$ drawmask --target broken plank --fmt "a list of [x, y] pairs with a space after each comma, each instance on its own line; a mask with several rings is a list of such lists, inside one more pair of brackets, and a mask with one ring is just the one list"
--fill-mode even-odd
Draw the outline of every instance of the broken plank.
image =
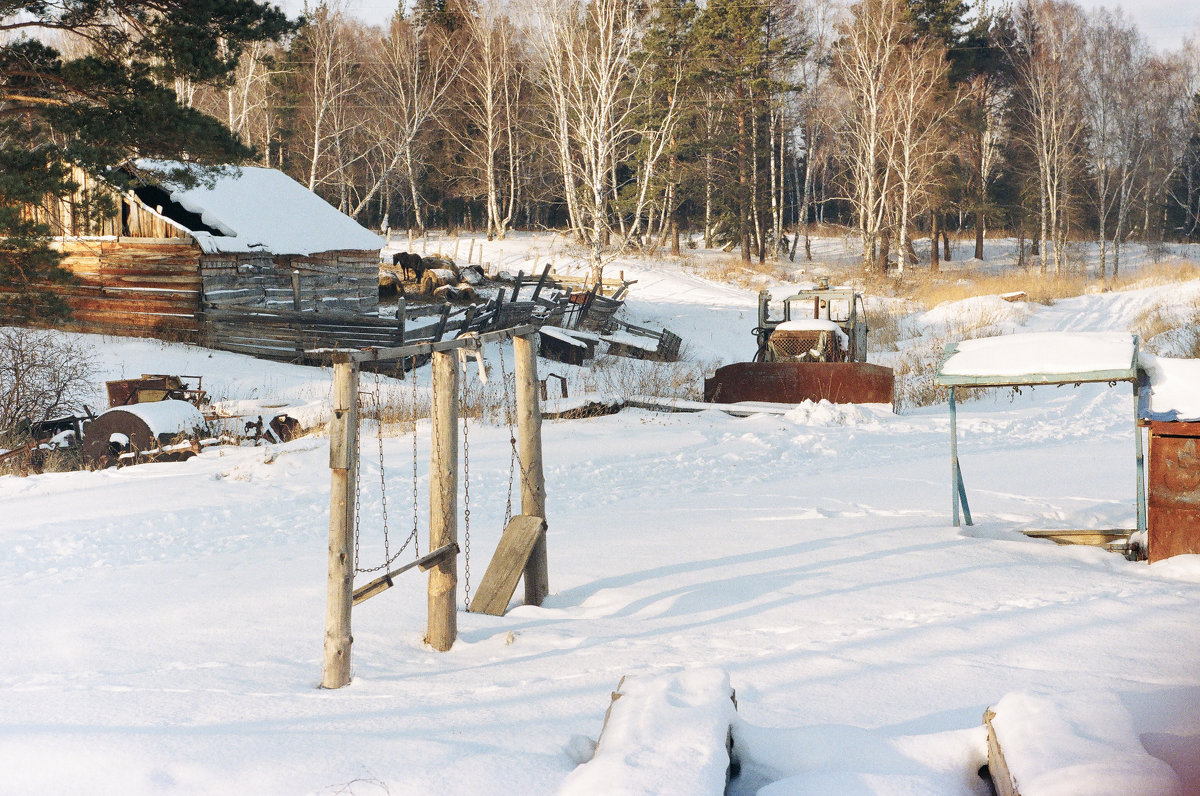
[[544, 518], [526, 515], [518, 515], [513, 517], [503, 533], [494, 555], [486, 571], [469, 611], [497, 616], [503, 615], [514, 593], [525, 566], [535, 546], [547, 528]]

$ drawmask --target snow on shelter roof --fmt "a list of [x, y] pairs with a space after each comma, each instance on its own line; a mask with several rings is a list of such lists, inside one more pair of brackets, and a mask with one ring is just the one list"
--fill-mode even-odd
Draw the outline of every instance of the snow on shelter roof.
[[1137, 341], [1134, 335], [1121, 332], [1045, 332], [1013, 334], [969, 340], [947, 344], [937, 379], [940, 386], [990, 386], [1122, 381], [1137, 381]]
[[140, 160], [134, 166], [152, 176], [160, 176], [159, 185], [170, 193], [170, 198], [186, 210], [199, 215], [206, 226], [223, 234], [188, 229], [205, 253], [262, 251], [276, 254], [305, 255], [334, 250], [380, 250], [383, 240], [282, 172], [269, 168], [224, 166], [200, 175], [198, 183], [189, 188], [171, 182], [166, 172], [186, 165], [179, 162]]

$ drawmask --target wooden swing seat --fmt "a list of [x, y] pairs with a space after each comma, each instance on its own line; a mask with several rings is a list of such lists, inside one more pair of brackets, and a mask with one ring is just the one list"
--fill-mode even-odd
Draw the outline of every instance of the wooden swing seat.
[[356, 605], [392, 587], [394, 577], [417, 566], [423, 573], [439, 564], [446, 557], [456, 555], [461, 551], [456, 543], [451, 543], [436, 549], [381, 576], [357, 589], [353, 593], [352, 605]]
[[503, 615], [538, 541], [542, 539], [547, 526], [544, 518], [528, 515], [517, 515], [512, 518], [504, 532], [469, 608], [471, 612], [499, 616]]

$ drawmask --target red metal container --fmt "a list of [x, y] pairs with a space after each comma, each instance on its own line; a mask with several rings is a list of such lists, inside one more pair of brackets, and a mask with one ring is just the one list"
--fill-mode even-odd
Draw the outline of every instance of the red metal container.
[[1200, 422], [1151, 421], [1147, 424], [1149, 428], [1148, 516], [1147, 520], [1149, 561], [1153, 562], [1181, 554], [1200, 553]]

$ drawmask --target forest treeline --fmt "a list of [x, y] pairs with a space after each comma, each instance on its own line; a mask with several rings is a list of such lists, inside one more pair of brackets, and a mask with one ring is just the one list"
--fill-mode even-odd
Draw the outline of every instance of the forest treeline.
[[[1200, 229], [1200, 48], [1189, 43], [1174, 53], [1156, 50], [1129, 19], [1106, 10], [1087, 13], [1065, 0], [1022, 0], [999, 9], [958, 0], [867, 0], [847, 5], [822, 0], [567, 0], [420, 0], [414, 10], [397, 14], [386, 28], [364, 24], [333, 3], [310, 6], [301, 25], [277, 39], [242, 46], [234, 71], [218, 82], [176, 77], [173, 88], [184, 105], [217, 118], [256, 154], [248, 161], [282, 169], [367, 226], [378, 229], [472, 228], [500, 238], [513, 228], [568, 228], [590, 249], [597, 276], [608, 256], [631, 249], [679, 248], [681, 234], [694, 245], [735, 247], [746, 261], [782, 250], [792, 257], [806, 257], [811, 224], [832, 221], [858, 230], [864, 267], [911, 267], [918, 262], [913, 240], [974, 231], [979, 258], [989, 228], [1021, 238], [1021, 251], [1048, 269], [1070, 268], [1067, 242], [1080, 236], [1101, 240], [1101, 273], [1117, 274], [1123, 242], [1192, 239]], [[935, 269], [940, 246], [921, 247]]]

